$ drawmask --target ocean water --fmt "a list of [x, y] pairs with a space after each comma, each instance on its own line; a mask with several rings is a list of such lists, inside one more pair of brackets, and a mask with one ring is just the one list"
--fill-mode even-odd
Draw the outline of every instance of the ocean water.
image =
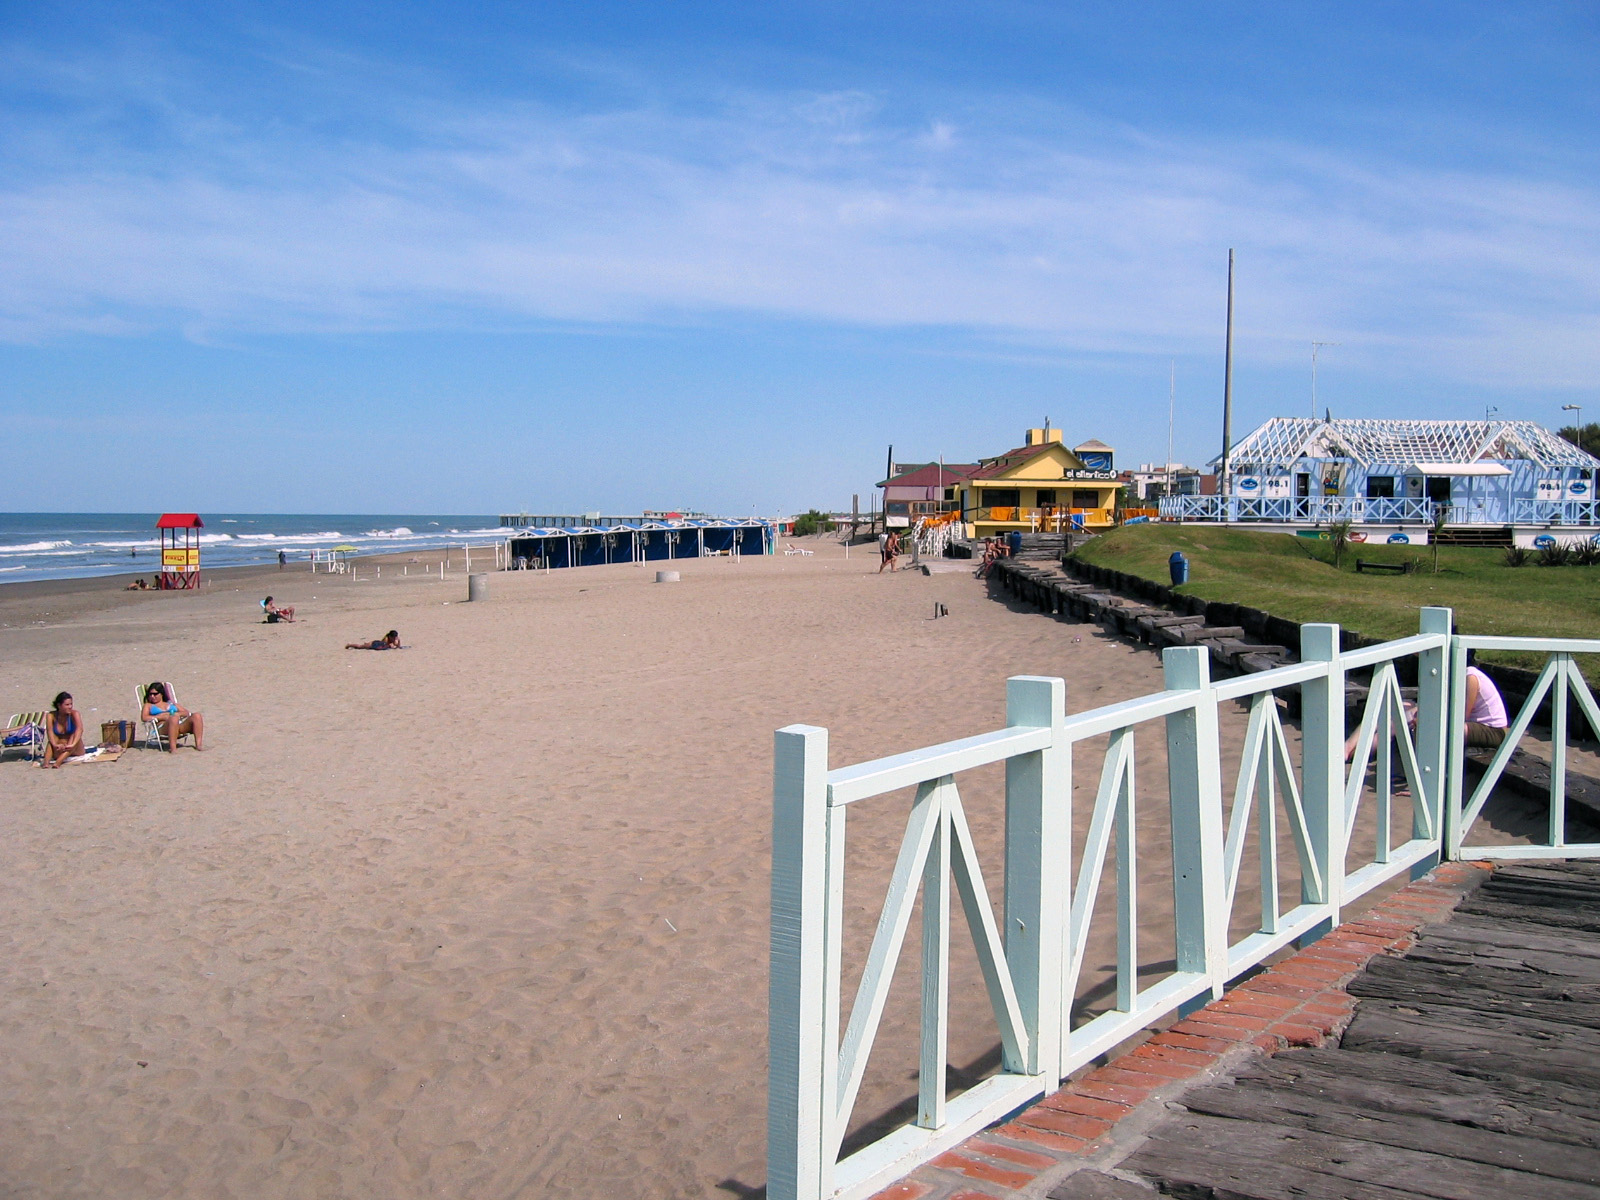
[[[451, 515], [296, 515], [201, 513], [201, 569], [275, 563], [280, 549], [294, 562], [306, 562], [312, 550], [352, 544], [361, 553], [391, 553], [451, 546], [487, 544], [506, 536], [495, 516]], [[102, 514], [0, 513], [0, 583], [50, 579], [66, 579], [159, 571], [160, 542], [155, 513]]]

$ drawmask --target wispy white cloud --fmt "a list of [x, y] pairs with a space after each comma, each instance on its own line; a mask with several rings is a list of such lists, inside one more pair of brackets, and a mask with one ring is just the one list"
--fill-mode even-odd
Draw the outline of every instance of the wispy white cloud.
[[1240, 328], [1261, 356], [1301, 356], [1310, 336], [1341, 340], [1347, 360], [1476, 380], [1565, 387], [1600, 371], [1600, 189], [1549, 179], [1416, 166], [1280, 143], [1175, 142], [1062, 111], [971, 97], [906, 117], [906, 98], [868, 93], [654, 96], [602, 109], [433, 100], [343, 63], [363, 97], [362, 120], [239, 120], [206, 107], [169, 63], [115, 73], [33, 64], [30, 86], [48, 99], [11, 112], [0, 184], [0, 335], [15, 341], [165, 328], [208, 333], [449, 328], [480, 322], [705, 322], [732, 315], [884, 327], [951, 327], [1005, 344], [1087, 353], [1178, 353], [1215, 347], [1225, 249], [1240, 250]]

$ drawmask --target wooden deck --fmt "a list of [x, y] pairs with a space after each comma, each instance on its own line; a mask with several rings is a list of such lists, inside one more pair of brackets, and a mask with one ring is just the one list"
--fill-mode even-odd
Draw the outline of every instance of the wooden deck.
[[1158, 1193], [1202, 1200], [1570, 1200], [1600, 1198], [1600, 862], [1505, 866], [1462, 904], [1451, 921], [1428, 928], [1405, 958], [1377, 958], [1348, 988], [1361, 1004], [1339, 1048], [1287, 1052], [1252, 1064], [1230, 1083], [1192, 1091], [1111, 1174], [1082, 1170], [1048, 1193], [1052, 1200], [1132, 1200]]

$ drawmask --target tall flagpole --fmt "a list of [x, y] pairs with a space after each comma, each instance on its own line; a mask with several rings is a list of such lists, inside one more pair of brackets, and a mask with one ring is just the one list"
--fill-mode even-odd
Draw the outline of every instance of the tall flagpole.
[[1175, 408], [1175, 358], [1170, 364], [1169, 389], [1169, 432], [1166, 461], [1164, 467], [1165, 494], [1170, 496], [1171, 474], [1173, 455], [1173, 431]]
[[1231, 445], [1231, 393], [1233, 342], [1234, 274], [1234, 251], [1230, 248], [1228, 255], [1228, 275], [1223, 430], [1223, 442], [1218, 483], [1218, 495], [1224, 497], [1228, 494], [1229, 456]]

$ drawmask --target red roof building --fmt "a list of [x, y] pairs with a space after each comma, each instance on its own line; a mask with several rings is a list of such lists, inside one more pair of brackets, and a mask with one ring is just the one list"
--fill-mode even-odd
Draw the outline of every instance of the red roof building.
[[914, 524], [917, 518], [950, 511], [959, 507], [957, 486], [979, 468], [977, 464], [930, 463], [906, 470], [878, 484], [884, 491], [884, 510], [888, 527], [904, 528]]

